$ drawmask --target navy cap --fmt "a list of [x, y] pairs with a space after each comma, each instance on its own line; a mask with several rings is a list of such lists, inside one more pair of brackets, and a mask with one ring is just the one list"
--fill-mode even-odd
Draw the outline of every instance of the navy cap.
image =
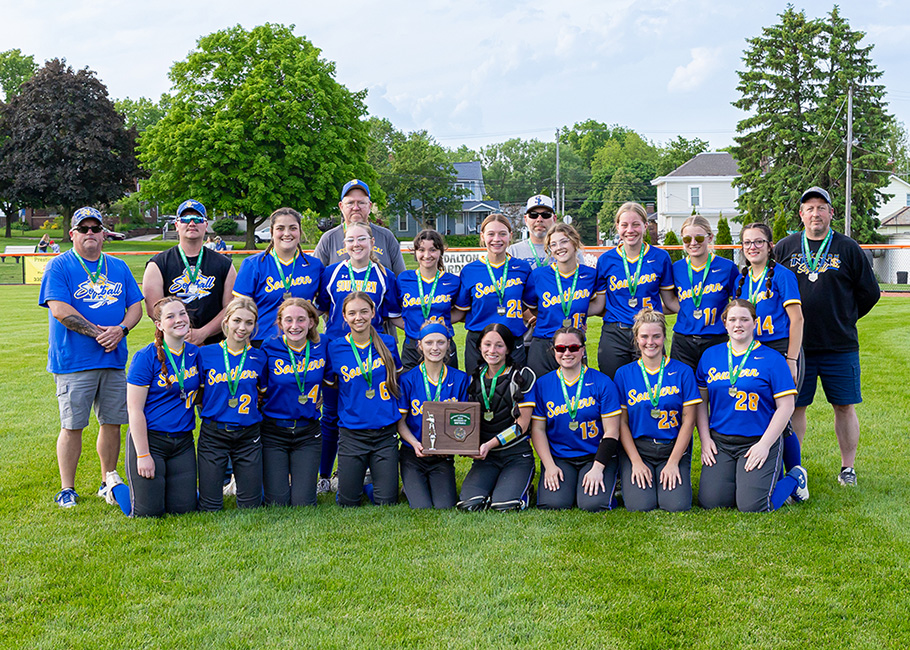
[[354, 179], [345, 184], [341, 192], [340, 200], [343, 200], [348, 192], [355, 188], [361, 188], [367, 195], [371, 199], [370, 190], [367, 184], [361, 180], [357, 179]]
[[177, 210], [177, 218], [181, 217], [186, 212], [191, 210], [196, 212], [206, 219], [207, 219], [207, 214], [206, 209], [203, 204], [196, 200], [192, 199], [188, 199], [181, 203]]
[[804, 203], [811, 198], [821, 198], [830, 205], [832, 204], [829, 193], [821, 187], [814, 186], [803, 192], [803, 193], [800, 199], [800, 204]]
[[75, 211], [71, 219], [71, 228], [75, 228], [77, 226], [84, 220], [90, 218], [96, 219], [99, 223], [103, 225], [103, 219], [101, 214], [97, 209], [90, 207], [82, 207]]

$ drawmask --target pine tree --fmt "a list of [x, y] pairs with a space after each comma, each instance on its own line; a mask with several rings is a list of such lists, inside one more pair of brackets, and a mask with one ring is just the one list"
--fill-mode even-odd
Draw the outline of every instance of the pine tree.
[[[671, 230], [666, 233], [663, 241], [664, 246], [680, 246], [680, 241], [674, 232]], [[683, 252], [680, 250], [668, 250], [668, 252], [673, 263], [683, 258]]]
[[773, 221], [772, 234], [774, 241], [778, 242], [788, 235], [788, 227], [787, 225], [788, 221], [786, 213], [782, 211], [778, 211], [777, 215]]
[[[721, 245], [729, 245], [733, 244], [732, 236], [728, 221], [722, 214], [719, 218], [717, 229], [717, 234], [715, 240], [716, 244]], [[728, 249], [724, 249], [722, 250], [716, 250], [718, 255], [727, 259], [732, 260], [734, 259], [733, 252], [735, 251]]]

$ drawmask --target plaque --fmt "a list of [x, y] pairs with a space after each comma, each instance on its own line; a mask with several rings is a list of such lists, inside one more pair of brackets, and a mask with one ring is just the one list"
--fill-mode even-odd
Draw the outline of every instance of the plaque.
[[480, 452], [480, 404], [476, 402], [447, 402], [425, 401], [422, 408], [422, 426], [421, 439], [424, 453], [430, 455], [462, 455], [473, 456]]

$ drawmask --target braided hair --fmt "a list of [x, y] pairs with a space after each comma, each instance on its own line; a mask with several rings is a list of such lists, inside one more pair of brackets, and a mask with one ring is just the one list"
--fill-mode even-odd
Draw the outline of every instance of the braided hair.
[[171, 375], [167, 365], [167, 358], [164, 346], [164, 332], [159, 326], [162, 312], [165, 306], [171, 303], [178, 303], [183, 306], [182, 301], [175, 296], [165, 296], [156, 302], [153, 308], [152, 316], [156, 326], [154, 341], [156, 352], [156, 356], [161, 364], [161, 374], [165, 379], [166, 384], [168, 388], [172, 385]]
[[[760, 230], [767, 240], [769, 247], [767, 265], [767, 272], [765, 282], [765, 297], [768, 298], [773, 294], [772, 285], [776, 263], [773, 250], [773, 236], [770, 227], [764, 223], [760, 222], [756, 222], [745, 225], [741, 232], [744, 233], [748, 230]], [[737, 285], [735, 293], [735, 298], [743, 298], [742, 293], [745, 281], [751, 269], [751, 265], [746, 263], [742, 269]], [[744, 296], [748, 300], [751, 296]]]

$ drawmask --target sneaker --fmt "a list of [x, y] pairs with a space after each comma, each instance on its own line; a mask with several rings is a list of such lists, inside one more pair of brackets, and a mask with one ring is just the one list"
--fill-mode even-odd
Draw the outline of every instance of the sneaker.
[[330, 480], [330, 491], [337, 493], [338, 489], [338, 482], [337, 471], [333, 473], [333, 474]]
[[857, 477], [855, 469], [852, 467], [844, 467], [838, 475], [837, 479], [840, 485], [854, 487], [857, 485]]
[[232, 474], [230, 481], [223, 485], [223, 496], [236, 496], [236, 483], [235, 478]]
[[106, 482], [102, 482], [97, 492], [97, 496], [100, 498], [106, 498], [108, 491], [107, 484]]
[[326, 478], [318, 478], [316, 485], [316, 491], [317, 495], [324, 494], [331, 492], [331, 486], [330, 479]]
[[[105, 482], [103, 483], [104, 495], [103, 495], [107, 503], [111, 505], [118, 505], [113, 492], [114, 487], [124, 483], [116, 469], [107, 473]], [[99, 495], [101, 491], [99, 490]]]
[[369, 468], [367, 468], [365, 474], [364, 480], [363, 482], [364, 486], [369, 485], [367, 484], [372, 484], [372, 479], [371, 472]]
[[793, 499], [797, 502], [803, 502], [809, 499], [809, 492], [807, 482], [807, 472], [802, 466], [796, 465], [786, 474], [796, 480], [797, 486], [792, 495]]
[[70, 508], [75, 506], [79, 497], [73, 488], [64, 488], [56, 494], [54, 499], [58, 506], [65, 508]]

